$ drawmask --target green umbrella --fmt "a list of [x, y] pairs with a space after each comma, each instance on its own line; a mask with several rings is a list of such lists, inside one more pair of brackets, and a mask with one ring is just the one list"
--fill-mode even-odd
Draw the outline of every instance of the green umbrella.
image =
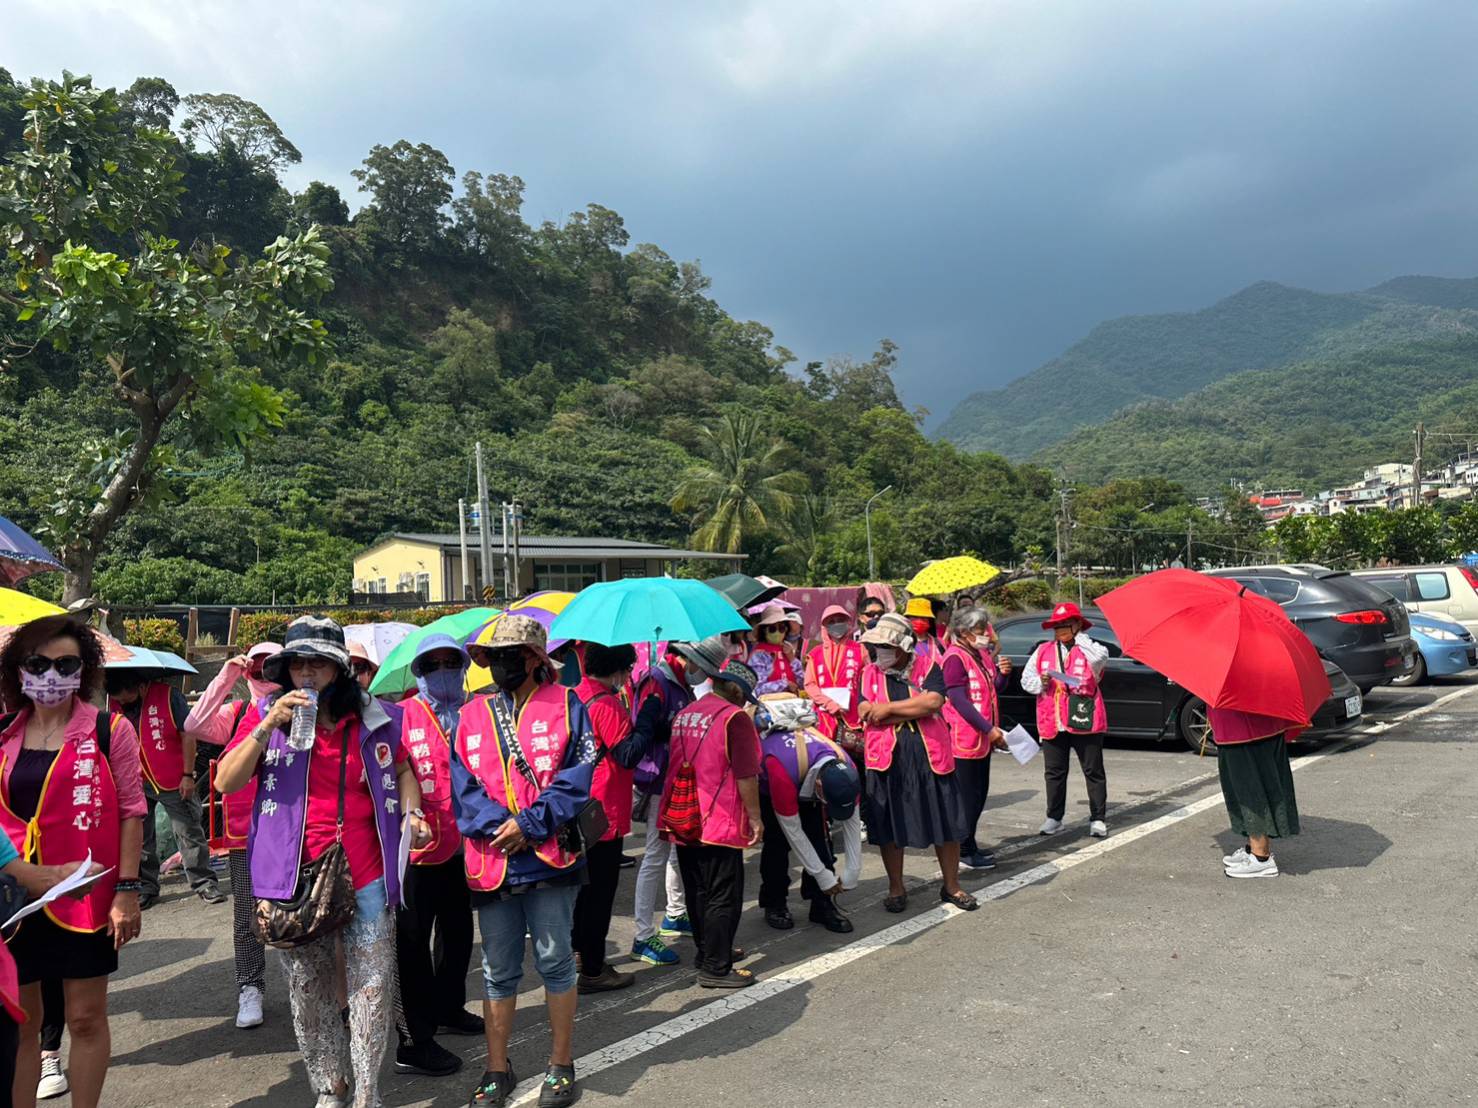
[[406, 636], [387, 656], [371, 684], [369, 691], [375, 696], [400, 694], [414, 686], [415, 680], [410, 670], [410, 665], [422, 641], [429, 635], [438, 633], [447, 635], [463, 643], [500, 612], [499, 608], [477, 607], [444, 616]]
[[737, 610], [743, 611], [753, 606], [765, 603], [776, 598], [785, 592], [786, 588], [777, 582], [769, 584], [754, 577], [743, 573], [735, 573], [708, 579], [703, 583], [718, 592]]

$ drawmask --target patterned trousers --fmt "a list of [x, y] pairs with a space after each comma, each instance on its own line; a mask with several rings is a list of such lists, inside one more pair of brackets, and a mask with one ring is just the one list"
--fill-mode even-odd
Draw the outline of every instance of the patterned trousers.
[[229, 855], [229, 871], [231, 882], [233, 909], [233, 939], [236, 982], [239, 990], [251, 984], [265, 993], [266, 956], [264, 947], [252, 929], [255, 904], [246, 850], [232, 850]]
[[335, 943], [332, 935], [296, 949], [283, 951], [295, 1034], [313, 1090], [320, 1095], [334, 1093], [337, 1086], [352, 1086], [351, 1108], [381, 1108], [379, 1077], [395, 1006], [395, 913], [387, 909], [383, 880], [379, 880], [357, 892], [358, 907], [352, 923], [342, 931], [349, 1002], [349, 1028], [342, 1026], [336, 995]]

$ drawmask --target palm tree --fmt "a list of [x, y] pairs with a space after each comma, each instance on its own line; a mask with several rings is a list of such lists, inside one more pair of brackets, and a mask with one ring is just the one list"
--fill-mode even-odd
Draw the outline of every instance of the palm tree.
[[825, 536], [833, 530], [836, 522], [835, 506], [829, 498], [811, 493], [795, 498], [794, 510], [789, 515], [785, 529], [785, 541], [777, 550], [778, 554], [794, 557], [802, 564], [805, 582], [814, 582], [816, 563]]
[[793, 508], [795, 496], [804, 486], [804, 477], [789, 468], [790, 448], [782, 441], [765, 437], [755, 415], [726, 413], [716, 428], [704, 428], [701, 437], [708, 464], [694, 467], [685, 474], [669, 505], [676, 511], [693, 514], [693, 542], [698, 549], [739, 554], [747, 542], [761, 534], [778, 528]]

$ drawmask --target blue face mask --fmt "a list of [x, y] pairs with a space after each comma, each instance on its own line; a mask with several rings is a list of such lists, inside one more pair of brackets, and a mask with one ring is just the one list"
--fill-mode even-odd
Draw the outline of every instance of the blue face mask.
[[465, 701], [464, 670], [439, 669], [431, 673], [416, 678], [418, 691], [435, 707], [458, 707]]

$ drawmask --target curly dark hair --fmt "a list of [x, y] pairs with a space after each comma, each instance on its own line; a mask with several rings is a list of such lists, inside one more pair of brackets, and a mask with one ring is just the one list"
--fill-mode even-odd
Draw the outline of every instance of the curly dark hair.
[[32, 621], [17, 628], [0, 651], [0, 703], [8, 710], [18, 710], [26, 700], [21, 690], [20, 667], [23, 661], [37, 652], [42, 645], [58, 637], [72, 637], [78, 644], [78, 653], [83, 662], [80, 696], [85, 700], [93, 698], [102, 688], [104, 677], [104, 653], [101, 639], [97, 632], [76, 615], [63, 613]]

